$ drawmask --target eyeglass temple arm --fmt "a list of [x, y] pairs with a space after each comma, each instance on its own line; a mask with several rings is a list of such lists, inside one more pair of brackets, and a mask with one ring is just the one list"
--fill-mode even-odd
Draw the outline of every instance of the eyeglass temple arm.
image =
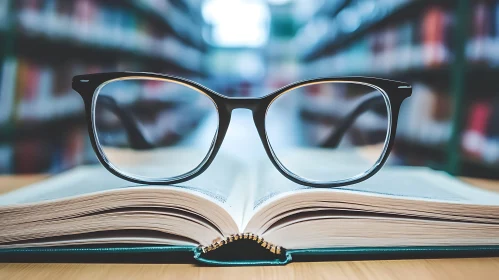
[[102, 95], [97, 99], [98, 103], [111, 111], [119, 118], [122, 123], [127, 134], [130, 145], [132, 149], [139, 150], [143, 150], [152, 149], [154, 146], [148, 142], [145, 138], [136, 121], [134, 117], [116, 102], [112, 97]]
[[334, 131], [321, 145], [322, 147], [329, 148], [336, 148], [339, 144], [349, 128], [353, 125], [357, 118], [365, 112], [380, 105], [385, 104], [384, 98], [378, 92], [374, 92], [368, 94], [363, 97], [345, 117], [343, 117], [341, 122], [338, 127]]

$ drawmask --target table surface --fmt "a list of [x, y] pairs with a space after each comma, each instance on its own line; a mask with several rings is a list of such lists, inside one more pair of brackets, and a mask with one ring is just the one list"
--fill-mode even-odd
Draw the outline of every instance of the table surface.
[[[385, 279], [499, 279], [499, 258], [476, 258], [474, 259], [440, 259], [361, 261], [314, 262], [306, 263], [292, 263], [286, 266], [266, 267], [202, 267], [186, 264], [32, 264], [0, 263], [0, 279], [147, 279], [190, 279], [194, 278], [209, 279], [253, 279], [257, 278], [274, 279]], [[4, 193], [12, 190], [44, 179], [46, 175], [34, 175], [32, 176], [0, 177], [0, 193]], [[499, 181], [462, 178], [467, 182], [482, 188], [499, 192]]]

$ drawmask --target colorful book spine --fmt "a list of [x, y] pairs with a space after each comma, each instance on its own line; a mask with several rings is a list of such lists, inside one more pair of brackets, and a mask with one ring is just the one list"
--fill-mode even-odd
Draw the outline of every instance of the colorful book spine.
[[487, 137], [487, 128], [490, 117], [492, 113], [492, 107], [489, 100], [475, 102], [471, 107], [469, 112], [468, 123], [465, 131], [463, 134], [463, 140], [462, 144], [464, 152], [467, 156], [472, 158], [479, 159], [484, 151], [484, 149]]

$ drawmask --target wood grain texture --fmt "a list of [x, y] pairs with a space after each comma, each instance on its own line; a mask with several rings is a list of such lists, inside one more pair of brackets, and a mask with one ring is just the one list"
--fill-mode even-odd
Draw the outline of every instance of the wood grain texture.
[[483, 258], [481, 259], [455, 259], [366, 261], [330, 262], [300, 263], [293, 263], [286, 266], [272, 267], [198, 267], [193, 265], [145, 264], [0, 264], [0, 279], [90, 279], [94, 280], [101, 279], [235, 279], [239, 280], [250, 279], [373, 279], [385, 280], [394, 279], [498, 279], [499, 267], [499, 258]]
[[35, 174], [33, 175], [10, 176], [0, 176], [0, 194], [3, 194], [24, 186], [37, 182], [38, 182], [48, 177], [48, 175], [42, 174]]
[[459, 178], [462, 180], [470, 184], [489, 191], [499, 192], [499, 181], [486, 179], [468, 178]]
[[[199, 267], [194, 265], [180, 264], [22, 264], [0, 263], [0, 279], [89, 279], [93, 280], [104, 279], [233, 279], [241, 280], [248, 279], [378, 279], [386, 280], [393, 279], [499, 279], [499, 258], [477, 258], [473, 259], [432, 259], [410, 260], [354, 261], [293, 263], [286, 266], [272, 267]], [[46, 174], [32, 176], [0, 177], [0, 194], [46, 178]], [[499, 181], [461, 178], [469, 183], [488, 190], [499, 191]]]

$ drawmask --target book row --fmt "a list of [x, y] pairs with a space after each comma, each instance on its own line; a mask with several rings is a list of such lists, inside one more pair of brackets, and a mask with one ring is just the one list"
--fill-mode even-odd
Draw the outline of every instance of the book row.
[[[308, 60], [315, 59], [326, 53], [331, 53], [330, 47], [335, 46], [341, 41], [360, 29], [377, 23], [396, 13], [402, 8], [418, 0], [380, 0], [375, 2], [363, 1], [344, 1], [348, 5], [341, 9], [331, 17], [321, 16], [320, 11], [326, 7], [320, 8], [317, 14], [319, 19], [310, 21], [301, 28], [296, 39], [296, 43], [301, 46], [302, 51], [301, 55], [303, 59]], [[339, 1], [334, 7], [338, 8], [342, 6]]]
[[[105, 72], [131, 68], [126, 65], [97, 65], [75, 60], [57, 64], [50, 64], [26, 58], [7, 58], [0, 67], [0, 159], [0, 172], [28, 173], [33, 172], [57, 172], [94, 158], [90, 146], [85, 142], [88, 138], [84, 116], [84, 106], [80, 97], [71, 87], [72, 76], [84, 73]], [[149, 127], [157, 123], [157, 119], [168, 118], [167, 127], [158, 128], [151, 140], [156, 142], [181, 136], [197, 124], [202, 116], [199, 107], [189, 106], [197, 103], [187, 99], [183, 92], [171, 92], [165, 85], [161, 87], [147, 86], [136, 90], [127, 87], [125, 107], [129, 103], [144, 107], [149, 123], [143, 122]], [[133, 92], [143, 92], [146, 99], [141, 99], [138, 104]], [[172, 113], [175, 117], [182, 114], [182, 118], [171, 118]], [[77, 132], [72, 132], [74, 128], [82, 128]], [[25, 159], [32, 156], [32, 162]], [[120, 139], [118, 133], [116, 139]]]
[[471, 61], [489, 64], [490, 65], [495, 66], [499, 64], [499, 1], [474, 1], [474, 6], [472, 13], [472, 28], [470, 36], [470, 41], [467, 46], [466, 52], [468, 57]]
[[112, 70], [114, 68], [95, 65], [90, 65], [75, 61], [51, 65], [41, 63], [23, 58], [9, 58], [4, 61], [0, 71], [0, 126], [13, 122], [19, 125], [36, 122], [41, 122], [73, 116], [82, 114], [84, 108], [81, 98], [71, 89], [71, 82], [72, 76], [83, 73], [88, 73]]
[[499, 164], [499, 97], [497, 95], [493, 97], [480, 99], [473, 102], [469, 109], [467, 121], [463, 135], [462, 147], [466, 157], [475, 161], [484, 162], [490, 164]]
[[83, 44], [91, 48], [109, 48], [141, 55], [170, 61], [185, 68], [195, 71], [199, 71], [201, 67], [202, 55], [200, 51], [181, 42], [170, 34], [166, 33], [147, 18], [139, 16], [131, 10], [121, 6], [114, 6], [101, 2], [89, 0], [79, 0], [73, 1], [53, 0], [43, 1], [32, 0], [19, 2], [16, 11], [16, 21], [25, 34], [32, 35], [40, 35], [50, 39], [61, 40]]
[[48, 173], [57, 173], [78, 165], [86, 163], [96, 163], [97, 160], [91, 146], [86, 128], [83, 124], [78, 126], [73, 126], [63, 132], [57, 132], [53, 129], [52, 137], [48, 138], [36, 138], [24, 139], [10, 143], [0, 143], [0, 173], [37, 173], [41, 172]]
[[397, 138], [408, 143], [417, 143], [422, 146], [431, 147], [442, 147], [449, 141], [452, 130], [452, 120], [454, 116], [453, 107], [453, 99], [445, 90], [436, 86], [419, 82], [413, 84], [413, 95], [403, 103], [399, 117], [397, 133]]
[[[83, 115], [83, 102], [79, 96], [71, 87], [72, 76], [86, 73], [107, 72], [130, 68], [125, 64], [112, 64], [104, 65], [84, 63], [83, 61], [74, 60], [63, 63], [51, 64], [21, 57], [19, 58], [7, 58], [0, 67], [0, 126], [12, 122], [21, 126], [25, 124], [50, 121], [79, 115]], [[150, 101], [155, 101], [173, 103], [182, 103], [189, 102], [181, 92], [170, 92], [166, 89], [152, 88], [144, 88], [152, 93], [145, 92]], [[126, 97], [129, 103], [136, 97], [129, 93]], [[154, 94], [158, 91], [164, 94]]]
[[[304, 72], [314, 76], [320, 73], [331, 75], [374, 75], [389, 76], [395, 73], [423, 70], [445, 67], [452, 61], [453, 53], [453, 41], [455, 29], [455, 13], [451, 8], [438, 5], [434, 5], [427, 8], [419, 18], [408, 20], [399, 24], [388, 26], [371, 33], [359, 40], [350, 47], [339, 51], [330, 56], [311, 62], [304, 68]], [[492, 67], [499, 64], [499, 5], [499, 1], [475, 1], [472, 6], [472, 27], [466, 43], [466, 54], [469, 62], [485, 62]]]

